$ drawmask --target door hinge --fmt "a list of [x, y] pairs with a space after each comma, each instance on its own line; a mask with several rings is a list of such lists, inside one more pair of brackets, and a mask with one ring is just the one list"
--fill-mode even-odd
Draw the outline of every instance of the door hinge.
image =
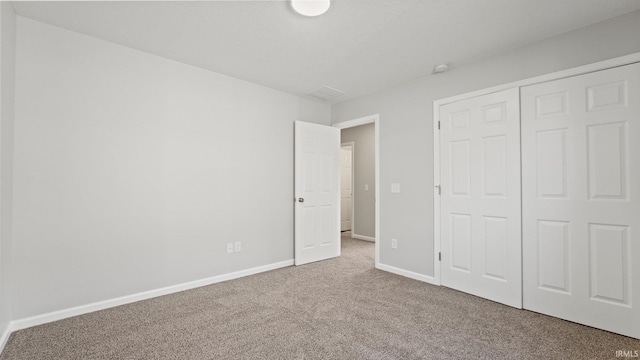
[[439, 252], [439, 261], [441, 261], [441, 256], [442, 258], [441, 253], [441, 252]]
[[441, 127], [440, 126], [440, 121], [438, 121], [438, 129], [439, 131]]
[[441, 195], [441, 186], [439, 185], [435, 185], [435, 189], [436, 187], [438, 191], [438, 195]]

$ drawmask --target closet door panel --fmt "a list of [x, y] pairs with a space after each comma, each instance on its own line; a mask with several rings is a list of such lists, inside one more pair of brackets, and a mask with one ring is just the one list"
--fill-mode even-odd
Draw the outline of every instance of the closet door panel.
[[640, 338], [640, 64], [634, 64], [521, 88], [522, 129], [523, 308], [633, 337]]
[[519, 89], [512, 89], [460, 101], [440, 107], [441, 199], [441, 282], [445, 286], [520, 308], [522, 304], [521, 278], [520, 174]]

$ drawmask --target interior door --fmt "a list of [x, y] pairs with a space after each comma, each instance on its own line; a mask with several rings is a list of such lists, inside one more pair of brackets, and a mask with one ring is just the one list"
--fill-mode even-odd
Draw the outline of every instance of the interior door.
[[640, 64], [625, 66], [522, 88], [522, 138], [523, 192], [524, 308], [633, 337], [640, 338]]
[[295, 121], [295, 128], [295, 264], [299, 265], [335, 257], [340, 255], [340, 194], [339, 189], [340, 173], [340, 130], [333, 127], [297, 121]]
[[440, 110], [441, 222], [441, 281], [442, 285], [518, 308], [522, 307], [520, 188], [520, 149], [519, 90], [516, 88], [473, 98], [441, 106]]
[[341, 194], [341, 231], [345, 231], [352, 230], [352, 203], [353, 197], [352, 185], [353, 181], [352, 176], [353, 166], [352, 162], [353, 156], [352, 147], [351, 145], [341, 146], [341, 186], [340, 190]]

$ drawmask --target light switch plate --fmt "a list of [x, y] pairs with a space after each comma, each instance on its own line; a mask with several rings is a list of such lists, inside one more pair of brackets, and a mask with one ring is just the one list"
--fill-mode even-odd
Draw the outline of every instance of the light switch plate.
[[394, 193], [400, 193], [400, 184], [396, 183], [392, 183], [391, 186], [391, 192]]
[[233, 253], [234, 251], [234, 244], [232, 243], [227, 243], [227, 253], [230, 254], [228, 253]]
[[364, 190], [367, 191], [369, 190], [369, 185], [367, 184], [364, 185]]

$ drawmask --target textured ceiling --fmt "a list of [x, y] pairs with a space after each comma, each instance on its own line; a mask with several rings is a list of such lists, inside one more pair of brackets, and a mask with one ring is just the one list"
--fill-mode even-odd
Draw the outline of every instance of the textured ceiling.
[[288, 1], [219, 1], [65, 2], [13, 2], [16, 14], [175, 60], [301, 96], [326, 85], [346, 93], [339, 101], [360, 96], [415, 78], [429, 74], [435, 65], [445, 62], [455, 66], [498, 53], [639, 9], [640, 1], [636, 0], [334, 0], [328, 13], [315, 19], [294, 14]]

